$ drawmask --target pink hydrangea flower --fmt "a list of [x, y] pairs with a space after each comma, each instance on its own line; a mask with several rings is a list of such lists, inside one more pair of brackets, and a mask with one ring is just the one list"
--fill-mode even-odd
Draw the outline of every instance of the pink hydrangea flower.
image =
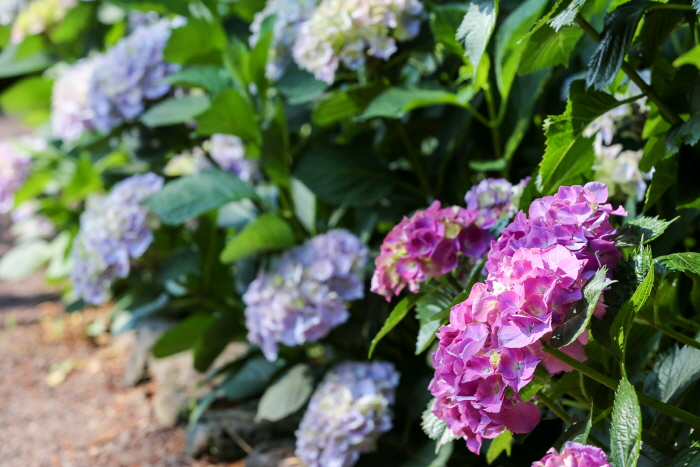
[[565, 445], [559, 454], [554, 448], [551, 448], [541, 460], [533, 463], [531, 467], [610, 467], [611, 465], [608, 461], [606, 454], [600, 448], [569, 441]]
[[417, 292], [420, 283], [431, 277], [437, 278], [456, 269], [461, 263], [463, 257], [476, 258], [483, 256], [492, 237], [487, 231], [476, 225], [474, 213], [458, 206], [442, 208], [439, 201], [434, 201], [426, 211], [419, 210], [410, 218], [405, 218], [390, 231], [382, 244], [379, 257], [375, 261], [376, 268], [372, 280], [371, 290], [390, 299], [392, 295], [397, 295], [407, 286], [413, 292]]

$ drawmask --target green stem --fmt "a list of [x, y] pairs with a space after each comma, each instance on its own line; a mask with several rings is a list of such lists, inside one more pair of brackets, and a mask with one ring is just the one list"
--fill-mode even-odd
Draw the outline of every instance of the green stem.
[[599, 414], [596, 418], [592, 420], [591, 424], [594, 425], [604, 419], [608, 418], [612, 412], [613, 408], [612, 406]]
[[[623, 61], [621, 69], [639, 88], [650, 100], [656, 104], [660, 112], [673, 124], [683, 122], [678, 115], [677, 115], [669, 108], [666, 105], [656, 93], [626, 61]], [[600, 43], [602, 39], [600, 35], [591, 24], [586, 21], [579, 13], [575, 19], [577, 23], [595, 42]]]
[[[551, 355], [587, 376], [614, 390], [617, 390], [617, 381], [593, 369], [564, 353], [548, 345], [544, 345], [542, 350]], [[637, 391], [639, 402], [651, 408], [685, 422], [697, 428], [700, 428], [700, 418], [676, 407], [657, 400]]]
[[646, 7], [646, 11], [649, 11], [659, 9], [681, 10], [688, 11], [693, 11], [695, 10], [692, 5], [670, 4], [655, 4], [650, 6]]
[[568, 406], [576, 408], [583, 410], [588, 410], [590, 409], [590, 405], [580, 401], [576, 400], [565, 399], [561, 399], [560, 403], [564, 406]]
[[479, 122], [488, 127], [493, 127], [494, 123], [485, 117], [468, 102], [464, 102], [466, 103], [460, 104], [468, 111], [469, 111], [472, 116], [476, 118]]
[[560, 418], [565, 422], [570, 425], [572, 424], [571, 419], [568, 414], [564, 409], [560, 407], [553, 401], [541, 391], [539, 391], [536, 396], [537, 400], [553, 412]]
[[399, 122], [395, 126], [406, 148], [413, 171], [416, 175], [423, 190], [425, 195], [425, 193], [435, 196], [426, 174], [426, 170], [420, 158], [420, 155], [416, 152], [404, 127]]
[[649, 325], [660, 331], [670, 337], [680, 342], [696, 349], [700, 350], [700, 342], [692, 338], [674, 330], [662, 324], [651, 321], [643, 318], [645, 324]]
[[490, 87], [487, 83], [484, 87], [484, 93], [487, 104], [490, 122], [496, 122], [490, 126], [495, 159], [500, 159], [502, 156], [502, 150], [500, 146], [500, 125], [497, 120], [498, 116], [497, 116]]

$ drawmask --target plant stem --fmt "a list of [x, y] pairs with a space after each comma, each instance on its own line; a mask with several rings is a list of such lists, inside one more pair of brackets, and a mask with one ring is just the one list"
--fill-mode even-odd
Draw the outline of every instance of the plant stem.
[[395, 126], [406, 148], [413, 171], [415, 173], [424, 192], [434, 196], [434, 194], [426, 174], [426, 170], [420, 158], [420, 155], [416, 152], [404, 127], [403, 127], [399, 121]]
[[495, 124], [491, 121], [490, 121], [479, 112], [468, 102], [465, 102], [460, 105], [466, 110], [481, 123], [486, 126], [491, 128]]
[[599, 414], [596, 418], [591, 421], [592, 425], [594, 425], [604, 419], [608, 418], [612, 412], [613, 408], [612, 406]]
[[[551, 355], [589, 377], [616, 391], [618, 382], [578, 361], [566, 354], [548, 345], [544, 345], [542, 350]], [[650, 397], [638, 391], [637, 392], [639, 402], [651, 408], [685, 422], [697, 428], [700, 428], [700, 418], [676, 407]]]
[[566, 423], [570, 425], [572, 424], [571, 419], [568, 414], [564, 409], [560, 407], [553, 401], [541, 391], [539, 391], [536, 396], [537, 400], [547, 407]]
[[662, 324], [658, 324], [651, 321], [647, 319], [643, 318], [644, 324], [648, 324], [658, 330], [672, 338], [680, 342], [696, 349], [700, 350], [700, 342], [692, 338], [674, 330]]
[[490, 126], [495, 159], [500, 159], [502, 156], [502, 151], [500, 145], [500, 122], [497, 121], [497, 116], [492, 95], [490, 86], [487, 83], [484, 87], [484, 95], [486, 99], [490, 122], [494, 123]]
[[[623, 61], [621, 69], [639, 88], [650, 100], [656, 104], [659, 110], [672, 124], [681, 123], [683, 120], [670, 109], [666, 105], [656, 93], [626, 61]], [[601, 43], [601, 36], [590, 23], [588, 23], [579, 13], [575, 19], [578, 25], [597, 43]]]

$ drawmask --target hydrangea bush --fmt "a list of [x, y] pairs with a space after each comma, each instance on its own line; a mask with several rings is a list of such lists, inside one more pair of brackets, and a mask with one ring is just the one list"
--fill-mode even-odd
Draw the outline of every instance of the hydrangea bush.
[[111, 332], [135, 328], [154, 318], [173, 324], [153, 345], [154, 356], [191, 351], [194, 369], [206, 373], [231, 342], [243, 343], [248, 351], [219, 368], [210, 391], [184, 410], [196, 426], [202, 414], [236, 404], [257, 420], [274, 422], [275, 436], [296, 438], [296, 456], [309, 466], [604, 466], [693, 465], [697, 462], [700, 307], [699, 187], [694, 178], [699, 168], [697, 5], [689, 1], [546, 2], [382, 0], [207, 1], [9, 0], [0, 4], [0, 109], [36, 130], [31, 139], [0, 143], [0, 211], [17, 244], [0, 259], [0, 279], [22, 280], [42, 265], [71, 311], [95, 305], [111, 310]]

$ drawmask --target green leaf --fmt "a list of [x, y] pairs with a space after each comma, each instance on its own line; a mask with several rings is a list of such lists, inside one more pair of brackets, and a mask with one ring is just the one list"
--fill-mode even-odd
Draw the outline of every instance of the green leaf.
[[261, 151], [261, 165], [267, 177], [280, 187], [289, 187], [290, 168], [291, 164], [290, 158], [289, 137], [284, 106], [281, 100], [277, 100], [277, 106], [274, 118], [267, 122], [263, 129], [262, 137], [263, 141]]
[[267, 389], [260, 400], [255, 420], [258, 422], [263, 420], [274, 421], [278, 421], [295, 412], [304, 405], [312, 393], [314, 379], [311, 373], [309, 365], [303, 364], [297, 364], [288, 371]]
[[150, 196], [144, 203], [163, 223], [170, 225], [178, 225], [227, 203], [256, 196], [252, 187], [231, 173], [217, 169], [209, 169], [199, 173], [177, 179], [168, 183], [159, 191]]
[[553, 448], [560, 452], [566, 442], [569, 441], [576, 442], [582, 444], [588, 444], [587, 438], [592, 427], [592, 420], [593, 410], [589, 410], [587, 418], [579, 420], [566, 429], [553, 445]]
[[246, 142], [260, 145], [262, 141], [261, 132], [257, 122], [256, 113], [252, 103], [249, 98], [233, 88], [228, 88], [216, 96], [207, 110], [196, 118], [198, 123], [197, 132], [202, 135], [210, 135], [218, 133], [229, 134], [238, 136]]
[[218, 390], [226, 395], [226, 397], [234, 402], [242, 401], [262, 393], [266, 386], [275, 374], [280, 368], [280, 359], [274, 362], [270, 362], [261, 356], [246, 361], [242, 368], [220, 386]]
[[654, 368], [654, 372], [644, 380], [644, 392], [654, 398], [670, 404], [675, 404], [686, 389], [700, 378], [700, 350], [687, 346], [680, 347], [675, 346], [658, 360]]
[[416, 108], [442, 104], [449, 104], [461, 106], [458, 101], [457, 95], [451, 92], [433, 87], [394, 87], [384, 92], [375, 98], [359, 118], [359, 120], [364, 120], [376, 117], [397, 118], [401, 118], [407, 113]]
[[599, 90], [611, 84], [620, 69], [639, 22], [643, 16], [645, 9], [651, 2], [647, 0], [631, 0], [610, 13], [605, 18], [604, 26], [601, 36], [601, 41], [589, 62], [586, 77], [587, 86], [593, 86]]
[[384, 88], [384, 86], [378, 85], [371, 86], [359, 85], [355, 85], [343, 90], [334, 92], [328, 95], [327, 98], [320, 102], [312, 114], [312, 121], [317, 124], [323, 126], [327, 126], [346, 119], [357, 117], [367, 106]]
[[700, 274], [700, 253], [688, 252], [683, 253], [675, 253], [656, 258], [656, 262], [661, 263], [666, 269], [677, 271], [696, 274]]
[[499, 8], [499, 0], [470, 0], [467, 5], [467, 11], [457, 31], [456, 36], [457, 41], [464, 44], [465, 56], [468, 56], [473, 68], [474, 77], [476, 77], [480, 62], [495, 26]]
[[641, 411], [635, 390], [624, 375], [616, 392], [612, 415], [612, 421], [610, 435], [610, 456], [611, 464], [615, 467], [636, 467], [641, 445], [641, 438], [642, 426]]
[[221, 254], [220, 259], [223, 263], [230, 263], [261, 252], [266, 252], [287, 249], [295, 244], [294, 232], [288, 222], [276, 215], [268, 213], [262, 213], [259, 217], [250, 223], [237, 235], [228, 242]]
[[7, 78], [24, 75], [44, 70], [54, 63], [50, 56], [41, 50], [34, 54], [28, 57], [20, 56], [21, 45], [17, 44], [9, 44], [4, 46], [0, 55], [0, 78]]
[[65, 186], [61, 195], [61, 201], [67, 204], [83, 200], [93, 193], [101, 191], [102, 187], [102, 179], [96, 168], [90, 156], [84, 153], [77, 161], [75, 165], [74, 171], [68, 184]]
[[652, 255], [649, 247], [640, 247], [634, 254], [636, 268], [635, 273], [640, 282], [635, 291], [630, 298], [622, 307], [616, 315], [611, 328], [611, 339], [616, 343], [623, 363], [625, 358], [625, 351], [630, 329], [634, 318], [642, 307], [650, 295], [654, 286], [654, 268], [652, 264]]
[[165, 332], [155, 343], [151, 349], [152, 354], [157, 358], [162, 358], [191, 349], [202, 336], [205, 330], [210, 326], [214, 319], [211, 315], [201, 313], [197, 313], [187, 318]]
[[690, 146], [696, 145], [700, 139], [700, 114], [695, 114], [687, 121], [673, 125], [669, 130], [666, 137], [666, 150], [672, 154], [676, 154], [682, 144], [686, 144]]
[[[691, 446], [687, 448], [678, 455], [668, 467], [700, 467], [700, 443], [694, 442]], [[700, 1], [696, 0], [696, 9], [700, 9]]]
[[310, 189], [319, 199], [328, 203], [337, 205], [364, 206], [373, 204], [387, 196], [395, 188], [395, 179], [389, 170], [384, 167], [368, 148], [357, 148], [345, 147], [337, 146], [319, 146], [312, 148], [301, 156], [294, 171], [294, 175]]
[[655, 169], [650, 186], [646, 194], [644, 209], [646, 211], [653, 206], [670, 187], [676, 184], [678, 173], [678, 163], [676, 157], [667, 157], [658, 162], [655, 166]]
[[639, 163], [639, 169], [643, 172], [648, 172], [660, 161], [671, 154], [666, 150], [665, 137], [665, 133], [662, 135], [656, 135], [650, 136], [644, 146], [642, 158]]
[[536, 397], [538, 392], [547, 386], [551, 380], [549, 373], [541, 366], [536, 368], [535, 372], [531, 381], [524, 387], [520, 390], [519, 395], [523, 401], [529, 401]]
[[465, 51], [461, 44], [456, 38], [458, 29], [465, 16], [467, 9], [465, 5], [453, 4], [435, 6], [430, 13], [430, 23], [431, 29], [436, 40], [444, 45], [446, 49], [461, 56], [465, 55]]
[[441, 446], [449, 443], [454, 440], [459, 439], [447, 426], [445, 422], [432, 413], [431, 409], [434, 399], [428, 403], [428, 408], [423, 412], [421, 426], [423, 430], [429, 438], [437, 441], [436, 450], [439, 450]]
[[290, 104], [294, 105], [303, 104], [312, 101], [323, 94], [328, 86], [328, 84], [315, 78], [313, 74], [301, 69], [293, 62], [281, 77], [276, 84], [278, 89], [287, 99]]
[[396, 305], [380, 330], [371, 342], [370, 348], [368, 354], [368, 358], [371, 358], [375, 348], [379, 341], [389, 333], [408, 313], [425, 294], [423, 293], [417, 293], [405, 297]]
[[573, 26], [566, 26], [557, 31], [549, 27], [541, 28], [531, 35], [528, 41], [519, 66], [518, 74], [528, 74], [543, 69], [554, 67], [560, 65], [568, 66], [571, 54], [579, 41], [583, 33], [583, 29]]
[[406, 463], [402, 464], [402, 467], [446, 467], [449, 460], [454, 450], [454, 447], [452, 442], [445, 444], [439, 449], [435, 449], [435, 443], [429, 442], [422, 447], [419, 452], [411, 456]]
[[492, 440], [486, 453], [486, 460], [488, 465], [491, 465], [504, 451], [509, 458], [510, 458], [513, 439], [512, 433], [506, 429], [505, 431]]
[[582, 292], [583, 296], [581, 300], [569, 307], [564, 320], [559, 327], [553, 331], [551, 339], [551, 345], [557, 349], [564, 347], [572, 343], [586, 330], [597, 305], [600, 296], [603, 290], [616, 281], [607, 281], [606, 277], [607, 267], [604, 266], [597, 271], [594, 277], [589, 280], [584, 287]]
[[24, 122], [29, 125], [38, 125], [48, 120], [50, 113], [50, 109], [51, 95], [53, 82], [47, 78], [37, 76], [26, 78], [13, 84], [10, 88], [4, 91], [0, 97], [0, 105], [5, 112], [9, 114], [14, 114], [22, 116]]
[[678, 68], [684, 65], [690, 65], [694, 66], [700, 70], [700, 45], [696, 45], [696, 46], [684, 53], [674, 60], [673, 67]]
[[563, 26], [567, 26], [571, 25], [574, 21], [576, 16], [581, 8], [584, 4], [586, 0], [573, 0], [567, 7], [554, 18], [549, 22], [551, 26], [554, 30], [559, 31]]
[[436, 337], [435, 333], [439, 328], [443, 324], [448, 320], [451, 308], [467, 299], [470, 292], [462, 292], [456, 297], [452, 297], [451, 289], [446, 287], [437, 290], [418, 301], [416, 305], [416, 316], [420, 323], [420, 327], [416, 342], [416, 355], [420, 354], [428, 349]]
[[635, 247], [643, 243], [646, 244], [660, 236], [665, 231], [668, 226], [678, 219], [678, 217], [668, 221], [658, 219], [658, 216], [652, 217], [641, 216], [629, 221], [620, 228], [616, 242], [617, 248]]
[[221, 353], [232, 341], [236, 331], [242, 327], [239, 320], [240, 313], [232, 309], [223, 309], [216, 317], [205, 330], [201, 338], [195, 344], [193, 349], [194, 365], [193, 365], [196, 370], [203, 373], [207, 371]]
[[0, 280], [15, 281], [21, 280], [26, 278], [43, 266], [51, 259], [52, 250], [50, 244], [46, 241], [42, 239], [28, 239], [14, 246], [0, 257]]
[[178, 98], [169, 98], [153, 106], [140, 116], [140, 121], [149, 127], [159, 127], [183, 123], [191, 121], [198, 115], [207, 110], [210, 105], [209, 97], [203, 96], [186, 96]]
[[179, 87], [192, 88], [201, 88], [214, 94], [219, 93], [229, 86], [230, 81], [225, 71], [221, 67], [201, 65], [189, 67], [174, 73], [166, 77], [164, 81]]
[[226, 34], [222, 27], [220, 22], [216, 21], [210, 22], [203, 19], [190, 17], [185, 25], [175, 29], [172, 31], [163, 53], [165, 60], [172, 63], [184, 64], [192, 62], [193, 63], [199, 59], [212, 53], [223, 51], [227, 43], [227, 39]]

